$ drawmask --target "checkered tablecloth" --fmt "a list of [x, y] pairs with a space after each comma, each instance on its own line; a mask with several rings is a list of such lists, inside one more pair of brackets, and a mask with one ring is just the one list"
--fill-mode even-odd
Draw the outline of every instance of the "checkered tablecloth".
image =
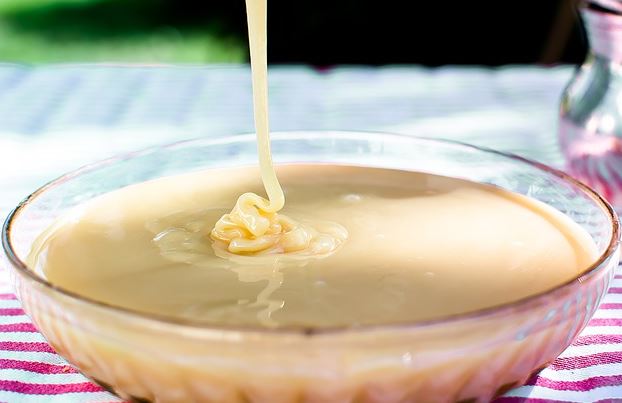
[[[253, 132], [249, 69], [245, 66], [147, 66], [81, 65], [33, 67], [0, 64], [0, 217], [4, 217], [12, 206], [38, 186], [70, 169], [117, 153], [160, 143], [201, 136], [219, 136]], [[506, 67], [501, 69], [396, 67], [371, 68], [351, 67], [317, 71], [307, 67], [285, 66], [271, 69], [270, 83], [272, 130], [300, 130], [325, 129], [385, 131], [454, 139], [513, 152], [557, 166], [562, 163], [556, 140], [557, 107], [559, 95], [571, 72], [571, 68]], [[622, 277], [617, 277], [596, 316], [574, 344], [559, 359], [524, 386], [510, 392], [499, 401], [622, 401]], [[89, 382], [54, 352], [25, 316], [7, 283], [6, 273], [0, 268], [0, 402], [110, 402], [118, 400]]]

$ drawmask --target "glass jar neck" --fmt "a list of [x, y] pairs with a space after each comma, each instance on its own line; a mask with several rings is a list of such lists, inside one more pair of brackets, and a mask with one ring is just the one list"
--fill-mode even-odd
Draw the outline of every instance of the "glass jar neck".
[[591, 52], [600, 57], [618, 63], [622, 63], [622, 15], [587, 8], [582, 10], [583, 17], [587, 30]]

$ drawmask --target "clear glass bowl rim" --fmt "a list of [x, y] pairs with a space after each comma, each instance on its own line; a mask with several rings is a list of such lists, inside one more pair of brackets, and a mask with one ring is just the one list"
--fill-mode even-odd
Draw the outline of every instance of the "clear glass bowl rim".
[[606, 200], [591, 188], [562, 171], [539, 162], [508, 152], [504, 152], [459, 141], [376, 131], [348, 131], [315, 130], [303, 131], [271, 132], [271, 140], [308, 140], [318, 136], [325, 139], [327, 135], [344, 139], [358, 139], [377, 136], [457, 147], [464, 149], [498, 156], [534, 167], [576, 187], [600, 206], [607, 217], [611, 226], [611, 237], [607, 247], [595, 262], [570, 280], [544, 291], [513, 301], [459, 314], [454, 314], [428, 320], [351, 326], [317, 327], [288, 327], [268, 328], [257, 326], [238, 326], [211, 324], [143, 312], [98, 301], [60, 287], [35, 274], [17, 255], [11, 241], [10, 236], [12, 223], [17, 219], [21, 211], [47, 190], [81, 175], [118, 162], [145, 154], [197, 143], [205, 147], [214, 145], [255, 141], [255, 134], [244, 134], [220, 136], [209, 139], [202, 137], [153, 146], [135, 151], [121, 154], [86, 165], [64, 174], [40, 187], [20, 202], [8, 215], [4, 222], [1, 232], [2, 247], [10, 263], [22, 275], [44, 287], [47, 291], [58, 293], [75, 301], [159, 325], [179, 326], [195, 330], [265, 333], [275, 333], [289, 335], [301, 335], [307, 337], [328, 334], [394, 329], [416, 329], [466, 320], [477, 320], [526, 307], [552, 294], [571, 287], [575, 282], [585, 279], [598, 270], [617, 250], [620, 240], [620, 225], [616, 212]]

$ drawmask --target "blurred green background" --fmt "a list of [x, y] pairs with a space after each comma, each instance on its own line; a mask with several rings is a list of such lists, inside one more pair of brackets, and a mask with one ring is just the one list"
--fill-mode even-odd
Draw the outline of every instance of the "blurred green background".
[[[243, 36], [231, 31], [227, 24], [232, 18], [226, 7], [211, 5], [208, 15], [184, 1], [166, 0], [0, 0], [0, 60], [38, 63], [49, 62], [84, 62], [107, 61], [134, 62], [241, 62], [246, 60], [246, 47]], [[216, 3], [227, 3], [233, 0], [222, 0]]]
[[[304, 63], [319, 66], [342, 64], [421, 64], [425, 65], [464, 64], [497, 65], [517, 63], [577, 63], [583, 59], [586, 47], [577, 12], [578, 0], [525, 0], [506, 8], [491, 0], [472, 0], [468, 2], [423, 2], [394, 0], [269, 0], [269, 58], [272, 63]], [[0, 60], [31, 63], [64, 62], [219, 63], [246, 62], [248, 58], [246, 33], [245, 0], [0, 0]]]

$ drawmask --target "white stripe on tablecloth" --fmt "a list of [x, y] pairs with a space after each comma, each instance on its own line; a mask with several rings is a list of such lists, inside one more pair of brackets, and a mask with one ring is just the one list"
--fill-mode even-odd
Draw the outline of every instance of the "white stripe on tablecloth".
[[0, 300], [0, 309], [5, 309], [22, 308], [22, 306], [19, 300], [12, 299], [10, 300]]
[[580, 335], [581, 336], [604, 335], [622, 335], [622, 326], [587, 326]]
[[622, 343], [615, 343], [613, 344], [596, 344], [575, 346], [571, 346], [566, 349], [560, 356], [560, 358], [576, 358], [593, 354], [600, 353], [605, 353], [622, 352]]
[[43, 335], [38, 332], [2, 332], [0, 335], [0, 340], [3, 342], [47, 342]]
[[54, 353], [42, 352], [37, 352], [0, 350], [0, 359], [20, 360], [21, 361], [38, 362], [50, 364], [63, 365], [67, 365], [67, 362], [63, 358], [58, 355]]
[[579, 369], [572, 369], [562, 370], [564, 369], [554, 370], [547, 368], [543, 369], [539, 374], [539, 377], [554, 381], [562, 381], [567, 382], [582, 381], [595, 376], [609, 376], [622, 374], [622, 363], [607, 363]]
[[615, 318], [616, 319], [622, 318], [622, 309], [600, 309], [595, 312], [593, 318], [611, 319]]
[[523, 386], [512, 390], [503, 395], [506, 397], [515, 397], [547, 399], [558, 401], [579, 402], [591, 402], [606, 399], [619, 399], [622, 394], [622, 385], [620, 386], [609, 386], [592, 389], [588, 391], [561, 391], [539, 386]]
[[0, 368], [0, 379], [3, 381], [17, 381], [22, 382], [54, 385], [84, 383], [86, 380], [83, 374], [77, 373], [64, 373], [42, 374], [19, 369], [4, 369]]
[[0, 391], [0, 402], [15, 403], [94, 403], [123, 402], [119, 399], [106, 392], [66, 393], [68, 394], [50, 395], [27, 395], [19, 393], [3, 391]]
[[25, 315], [5, 316], [0, 315], [0, 325], [5, 324], [15, 324], [19, 323], [30, 322], [30, 321], [29, 317]]
[[[611, 293], [605, 295], [602, 302], [605, 303], [622, 303], [622, 294], [618, 294]], [[615, 287], [620, 287], [619, 285]]]

